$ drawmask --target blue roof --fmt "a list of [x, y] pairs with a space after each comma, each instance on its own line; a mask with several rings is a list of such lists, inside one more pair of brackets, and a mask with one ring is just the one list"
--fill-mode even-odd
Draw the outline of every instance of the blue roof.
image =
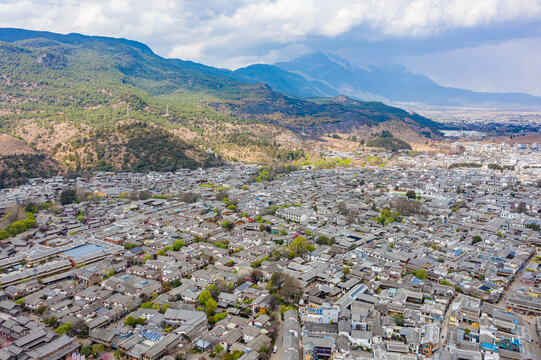
[[483, 349], [487, 349], [492, 351], [499, 352], [499, 348], [493, 344], [484, 342], [483, 343], [482, 341], [481, 346]]

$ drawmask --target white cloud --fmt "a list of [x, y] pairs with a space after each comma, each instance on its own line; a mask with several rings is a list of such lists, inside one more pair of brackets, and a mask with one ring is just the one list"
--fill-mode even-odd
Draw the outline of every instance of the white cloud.
[[[366, 41], [375, 41], [392, 38], [408, 39], [426, 37], [453, 31], [509, 23], [524, 23], [541, 20], [541, 0], [296, 0], [91, 0], [0, 0], [0, 26], [6, 26], [66, 33], [77, 32], [92, 35], [123, 37], [144, 42], [161, 55], [202, 62], [215, 66], [232, 68], [258, 62], [272, 62], [299, 55], [307, 51], [307, 40], [317, 38], [334, 39], [354, 31]], [[523, 64], [520, 59], [514, 58], [517, 64]], [[431, 61], [439, 61], [436, 56]]]
[[358, 25], [370, 29], [366, 37], [381, 36], [414, 37], [435, 34], [452, 29], [476, 26], [508, 21], [516, 19], [522, 21], [541, 17], [541, 0], [371, 0], [336, 0], [332, 1], [312, 0], [267, 0], [243, 1], [211, 0], [207, 1], [189, 0], [180, 1], [168, 0], [100, 0], [88, 1], [66, 0], [27, 0], [11, 1], [0, 1], [0, 25], [66, 32], [78, 32], [103, 35], [129, 37], [156, 44], [161, 52], [170, 50], [173, 55], [180, 49], [192, 49], [188, 52], [197, 60], [209, 57], [216, 57], [213, 50], [228, 50], [226, 56], [245, 56], [244, 51], [270, 43], [276, 47], [301, 41], [308, 36], [334, 37], [347, 32]]

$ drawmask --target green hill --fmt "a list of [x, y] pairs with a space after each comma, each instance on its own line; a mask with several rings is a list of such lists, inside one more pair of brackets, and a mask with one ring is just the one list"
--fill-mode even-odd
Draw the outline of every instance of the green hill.
[[[392, 120], [399, 120], [419, 131], [437, 132], [435, 124], [424, 117], [378, 103], [344, 102], [341, 98], [309, 100], [286, 96], [263, 84], [250, 84], [235, 79], [231, 72], [187, 61], [161, 58], [144, 44], [129, 40], [71, 34], [66, 35], [17, 29], [0, 29], [0, 132], [19, 137], [63, 169], [96, 169], [109, 168], [121, 170], [175, 170], [181, 167], [221, 164], [220, 160], [206, 155], [210, 149], [228, 159], [241, 156], [238, 145], [229, 134], [251, 132], [257, 127], [248, 155], [259, 152], [268, 156], [268, 145], [260, 146], [259, 138], [269, 141], [276, 147], [271, 154], [282, 154], [281, 147], [298, 148], [303, 145], [286, 145], [277, 140], [281, 136], [316, 137], [337, 131], [346, 132]], [[114, 146], [123, 149], [125, 157], [109, 156]], [[169, 150], [161, 154], [155, 152], [160, 146]], [[142, 135], [147, 141], [140, 141]]]

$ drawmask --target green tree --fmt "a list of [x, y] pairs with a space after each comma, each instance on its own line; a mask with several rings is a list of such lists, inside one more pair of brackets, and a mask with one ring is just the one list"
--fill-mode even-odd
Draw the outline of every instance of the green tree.
[[104, 350], [105, 352], [105, 346], [102, 344], [96, 344], [92, 345], [92, 354], [96, 359]]
[[207, 289], [203, 289], [205, 290], [202, 290], [198, 298], [199, 303], [201, 304], [205, 304], [205, 302], [211, 298], [210, 291]]
[[315, 250], [312, 244], [310, 244], [307, 238], [303, 236], [300, 236], [293, 240], [289, 246], [290, 251], [294, 257], [298, 256], [302, 256], [308, 252]]
[[68, 334], [72, 327], [71, 323], [67, 323], [55, 329], [55, 333], [59, 335]]
[[214, 299], [210, 298], [205, 303], [205, 309], [207, 316], [208, 317], [212, 315], [216, 309], [217, 307], [217, 303]]
[[333, 239], [329, 239], [327, 236], [323, 235], [322, 235], [317, 238], [316, 243], [319, 245], [332, 245], [334, 244], [334, 240]]
[[84, 339], [88, 338], [90, 330], [88, 326], [88, 325], [85, 324], [81, 329], [78, 334], [78, 338]]
[[182, 247], [186, 246], [186, 245], [183, 239], [179, 239], [181, 240], [178, 240], [173, 243], [173, 247], [172, 247], [174, 251], [179, 251]]
[[80, 352], [81, 354], [87, 356], [91, 356], [92, 354], [92, 345], [86, 345], [81, 347]]
[[114, 354], [115, 360], [120, 360], [124, 358], [124, 352], [120, 349], [116, 349], [118, 350], [115, 350], [113, 354]]
[[53, 327], [57, 324], [57, 319], [53, 316], [49, 318], [47, 322], [48, 326]]
[[416, 197], [416, 192], [413, 190], [408, 190], [406, 193], [406, 197], [410, 199], [415, 199]]
[[392, 317], [396, 325], [402, 327], [404, 326], [404, 317], [400, 315], [393, 315]]
[[62, 205], [72, 204], [76, 199], [76, 190], [72, 189], [68, 189], [61, 192], [60, 201]]
[[127, 326], [134, 326], [136, 321], [136, 319], [134, 317], [130, 316], [128, 316], [125, 320], [124, 324]]
[[415, 274], [415, 277], [421, 280], [427, 279], [428, 277], [427, 271], [424, 269], [420, 269], [416, 271], [415, 270], [414, 276]]
[[479, 236], [477, 235], [473, 237], [472, 240], [472, 245], [478, 243], [482, 241], [482, 238]]

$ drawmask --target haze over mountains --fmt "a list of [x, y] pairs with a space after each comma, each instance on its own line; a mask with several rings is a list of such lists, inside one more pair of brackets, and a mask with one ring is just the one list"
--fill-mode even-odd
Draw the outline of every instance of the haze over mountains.
[[343, 94], [365, 100], [376, 100], [397, 103], [413, 103], [429, 105], [454, 106], [470, 106], [504, 108], [523, 107], [536, 107], [541, 106], [541, 97], [520, 93], [499, 93], [479, 92], [442, 86], [422, 74], [415, 74], [400, 66], [386, 69], [373, 66], [365, 69], [352, 65], [346, 60], [332, 54], [312, 53], [300, 57], [288, 62], [280, 62], [273, 65], [254, 65], [236, 70], [233, 74], [237, 79], [250, 82], [261, 82], [267, 84], [277, 91], [296, 96], [307, 97], [335, 96], [339, 94]]
[[509, 93], [479, 92], [463, 89], [441, 86], [425, 75], [412, 73], [403, 66], [384, 68], [374, 66], [364, 69], [351, 64], [346, 60], [336, 55], [318, 52], [307, 54], [287, 62], [281, 62], [274, 64], [256, 64], [240, 68], [234, 71], [206, 66], [184, 60], [184, 65], [231, 77], [240, 81], [251, 83], [262, 83], [281, 93], [293, 96], [306, 98], [329, 97], [345, 95], [366, 101], [378, 101], [397, 104], [412, 104], [467, 107], [480, 107], [508, 109], [518, 108], [541, 107], [541, 97], [523, 93]]

